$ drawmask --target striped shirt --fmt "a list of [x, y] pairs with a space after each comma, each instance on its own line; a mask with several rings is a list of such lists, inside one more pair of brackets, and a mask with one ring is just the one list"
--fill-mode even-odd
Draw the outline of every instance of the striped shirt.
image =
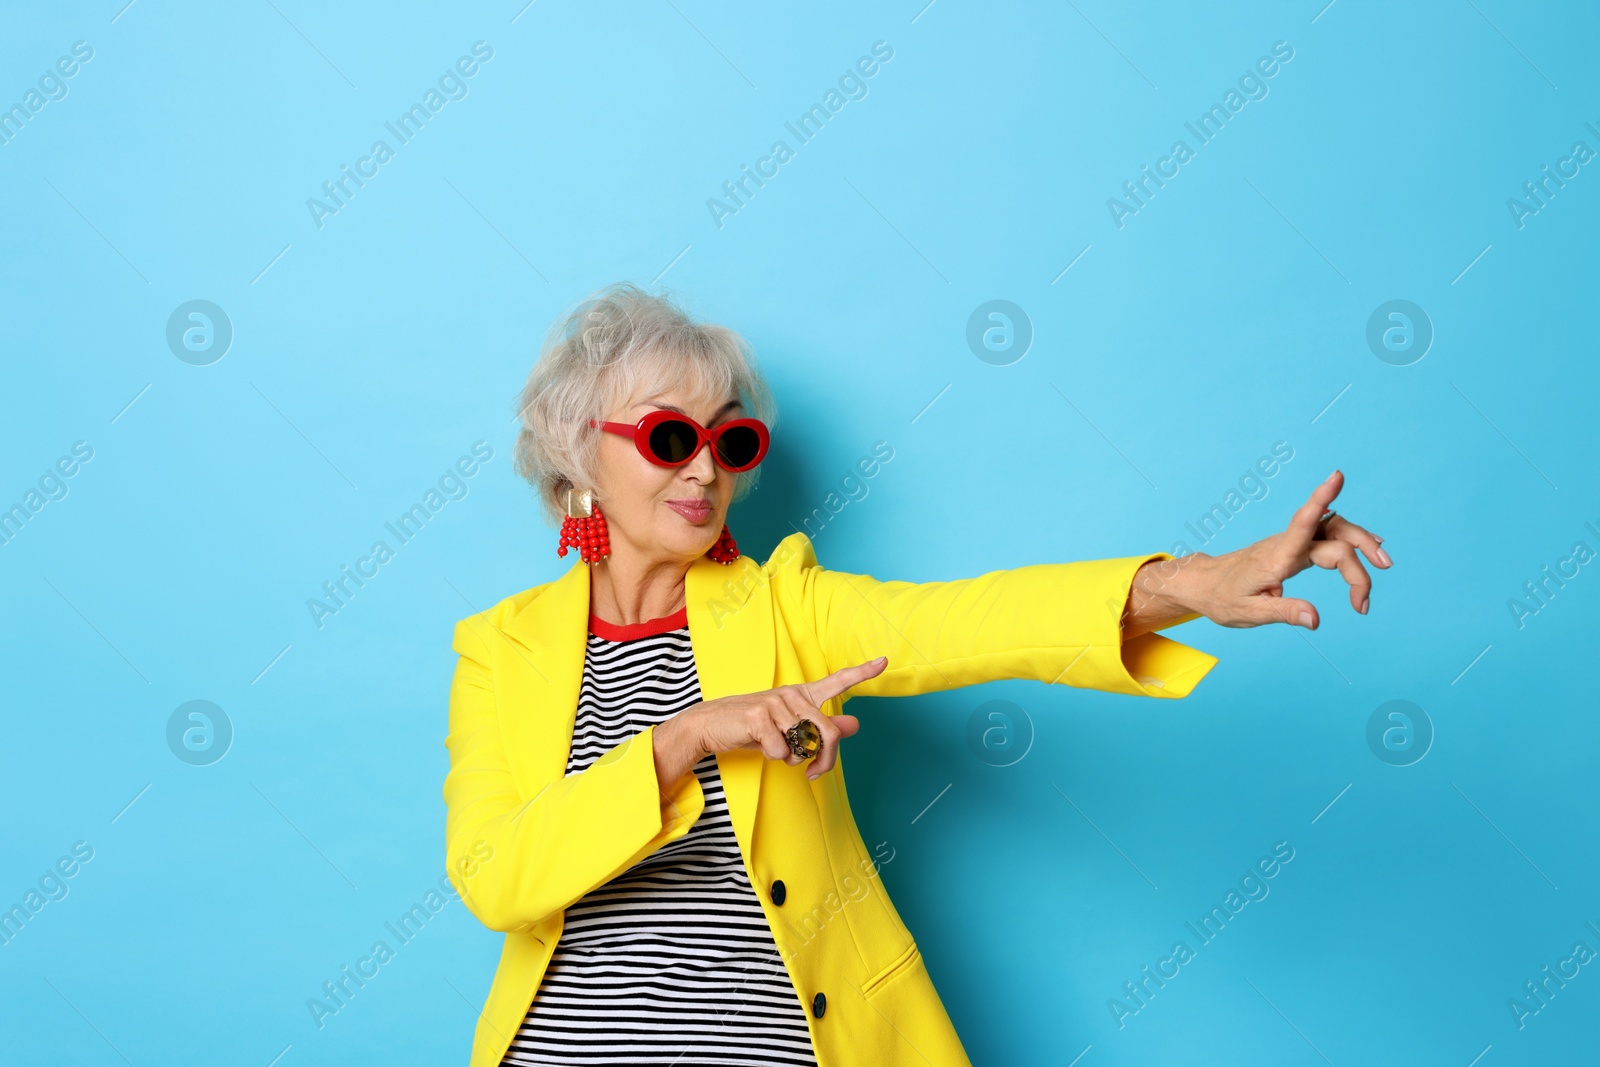
[[[775, 944], [770, 926], [746, 873], [713, 753], [693, 767], [706, 800], [703, 813], [688, 831], [568, 906], [562, 934], [528, 1012], [501, 1064], [587, 1065], [623, 1062], [679, 1067], [702, 1064], [789, 1064], [816, 1067], [805, 1012]], [[592, 615], [567, 775], [583, 771], [608, 749], [702, 700], [684, 608], [672, 615], [622, 627]]]

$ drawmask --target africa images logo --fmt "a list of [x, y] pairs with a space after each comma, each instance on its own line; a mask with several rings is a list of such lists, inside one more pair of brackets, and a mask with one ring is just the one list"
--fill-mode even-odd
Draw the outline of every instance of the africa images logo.
[[1293, 47], [1281, 39], [1272, 45], [1271, 56], [1263, 55], [1238, 78], [1237, 88], [1229, 87], [1219, 103], [1215, 103], [1192, 121], [1185, 121], [1184, 126], [1195, 138], [1196, 148], [1181, 138], [1174, 142], [1166, 155], [1156, 160], [1154, 172], [1149, 164], [1142, 165], [1140, 177], [1123, 182], [1122, 189], [1126, 199], [1108, 197], [1106, 204], [1111, 220], [1119, 230], [1125, 228], [1125, 218], [1138, 214], [1167, 182], [1180, 174], [1181, 168], [1196, 157], [1197, 148], [1207, 145], [1223, 131], [1232, 118], [1243, 110], [1248, 102], [1265, 100], [1270, 91], [1268, 83], [1295, 55]]
[[[873, 43], [870, 56], [863, 55], [836, 80], [837, 88], [830, 87], [819, 102], [814, 103], [795, 120], [785, 122], [784, 126], [794, 136], [796, 147], [805, 145], [820, 134], [831, 118], [843, 110], [847, 102], [864, 100], [870, 91], [866, 80], [875, 76], [894, 56], [894, 49], [884, 39]], [[726, 198], [709, 197], [705, 204], [718, 230], [724, 228], [726, 218], [737, 215], [766, 183], [778, 175], [782, 166], [795, 158], [796, 149], [780, 138], [771, 145], [768, 154], [756, 160], [754, 173], [748, 164], [741, 165], [740, 177], [723, 182], [722, 191]]]
[[494, 56], [494, 48], [480, 39], [471, 48], [472, 56], [461, 55], [452, 67], [446, 69], [424, 93], [420, 102], [415, 102], [393, 121], [385, 121], [384, 126], [395, 138], [395, 147], [382, 138], [373, 142], [367, 155], [357, 158], [354, 170], [347, 164], [341, 164], [341, 173], [337, 178], [324, 182], [322, 188], [323, 199], [314, 196], [307, 199], [306, 205], [312, 221], [319, 230], [324, 228], [326, 218], [337, 215], [366, 183], [379, 175], [381, 167], [395, 157], [397, 147], [408, 143], [421, 132], [432, 117], [442, 111], [448, 102], [464, 100], [469, 92], [468, 80], [475, 76]]

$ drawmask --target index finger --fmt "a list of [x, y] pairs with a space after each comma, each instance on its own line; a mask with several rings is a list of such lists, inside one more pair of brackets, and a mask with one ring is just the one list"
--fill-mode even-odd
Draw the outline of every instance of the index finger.
[[1317, 527], [1329, 505], [1342, 488], [1343, 476], [1341, 471], [1336, 470], [1314, 490], [1307, 502], [1298, 508], [1292, 516], [1287, 529], [1296, 536], [1302, 548], [1309, 546], [1315, 537]]
[[851, 687], [879, 674], [887, 665], [887, 656], [882, 656], [863, 664], [842, 668], [818, 680], [802, 683], [802, 687], [813, 704], [819, 707], [828, 700], [843, 693]]

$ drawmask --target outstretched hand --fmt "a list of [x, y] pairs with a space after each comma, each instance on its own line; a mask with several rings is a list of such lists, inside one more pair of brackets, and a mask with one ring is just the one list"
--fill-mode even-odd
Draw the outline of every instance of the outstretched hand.
[[1371, 562], [1385, 569], [1393, 565], [1378, 536], [1327, 509], [1343, 487], [1344, 475], [1336, 469], [1292, 516], [1287, 529], [1233, 552], [1212, 558], [1206, 600], [1195, 609], [1219, 625], [1245, 627], [1282, 622], [1315, 630], [1318, 625], [1318, 610], [1307, 600], [1283, 596], [1283, 582], [1312, 565], [1326, 569], [1337, 569], [1349, 584], [1351, 606], [1364, 615], [1368, 610], [1372, 580], [1357, 556], [1357, 548]]

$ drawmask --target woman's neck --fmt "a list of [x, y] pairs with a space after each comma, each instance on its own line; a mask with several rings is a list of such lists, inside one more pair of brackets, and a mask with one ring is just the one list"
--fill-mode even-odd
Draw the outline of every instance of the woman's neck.
[[591, 570], [590, 612], [605, 621], [619, 625], [632, 625], [672, 615], [686, 606], [685, 576], [691, 564], [679, 559], [652, 560], [640, 559], [614, 546], [612, 553]]

